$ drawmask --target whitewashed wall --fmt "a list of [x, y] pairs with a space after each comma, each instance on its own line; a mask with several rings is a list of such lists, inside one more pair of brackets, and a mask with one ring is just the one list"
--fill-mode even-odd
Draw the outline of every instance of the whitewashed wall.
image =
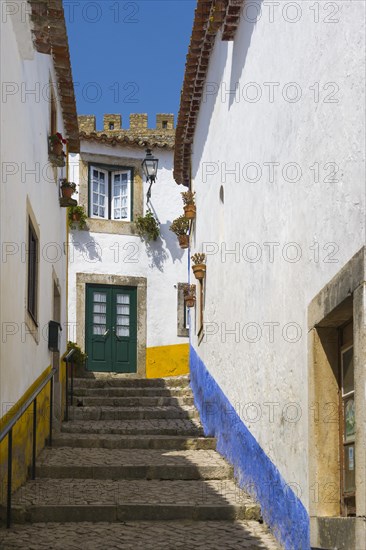
[[[51, 56], [37, 53], [33, 48], [29, 26], [19, 10], [19, 18], [13, 22], [3, 9], [1, 29], [1, 74], [2, 80], [1, 137], [2, 182], [0, 191], [1, 257], [1, 343], [0, 384], [1, 416], [18, 400], [41, 373], [51, 364], [52, 356], [48, 350], [47, 329], [48, 323], [53, 317], [53, 268], [61, 286], [61, 322], [66, 328], [66, 257], [64, 251], [64, 244], [66, 236], [66, 211], [60, 208], [58, 183], [53, 176], [53, 171], [48, 161], [48, 145], [47, 140], [50, 128], [49, 79], [55, 80]], [[27, 304], [26, 274], [27, 264], [27, 196], [39, 225], [40, 239], [39, 287], [38, 311], [40, 338], [38, 345], [25, 324]], [[66, 339], [66, 329], [61, 335], [61, 350], [65, 351]], [[63, 122], [59, 115], [58, 122], [59, 131], [63, 133]], [[58, 169], [58, 178], [63, 174], [62, 170]]]
[[[336, 12], [322, 3], [300, 2], [284, 11], [284, 3], [269, 9], [268, 2], [262, 3], [262, 16], [253, 24], [255, 9], [245, 12], [233, 43], [223, 42], [217, 37], [206, 81], [206, 96], [200, 110], [192, 154], [193, 187], [197, 194], [197, 221], [193, 249], [208, 251], [205, 305], [206, 338], [199, 344], [193, 334], [194, 348], [264, 450], [307, 507], [309, 502], [308, 488], [307, 431], [309, 408], [307, 389], [307, 306], [317, 293], [365, 243], [365, 176], [363, 162], [364, 7], [363, 2], [335, 2]], [[226, 94], [237, 82], [239, 87], [238, 95]], [[220, 185], [224, 188], [224, 205], [220, 204]], [[332, 179], [333, 164], [337, 163], [338, 171]], [[234, 250], [237, 254], [221, 254], [222, 250]], [[302, 171], [298, 179], [295, 170]]]
[[[69, 291], [69, 306], [70, 338], [75, 338], [74, 328], [76, 323], [76, 273], [106, 274], [142, 277], [147, 278], [147, 347], [163, 346], [187, 343], [187, 338], [177, 336], [177, 283], [187, 281], [187, 252], [180, 249], [176, 236], [168, 229], [173, 220], [183, 213], [183, 206], [180, 191], [173, 179], [172, 172], [173, 152], [155, 148], [154, 155], [159, 158], [159, 167], [157, 179], [152, 188], [151, 203], [159, 221], [161, 234], [157, 241], [147, 244], [137, 236], [100, 233], [74, 230], [70, 234]], [[144, 159], [145, 149], [106, 146], [96, 143], [82, 142], [81, 153], [113, 155], [116, 159], [123, 158]], [[79, 155], [73, 155], [71, 162], [75, 169], [71, 172], [73, 180], [79, 185]], [[96, 257], [91, 259], [87, 251], [88, 247], [97, 251]], [[144, 202], [146, 202], [146, 193], [149, 185], [144, 182]], [[118, 222], [115, 222], [117, 232]]]

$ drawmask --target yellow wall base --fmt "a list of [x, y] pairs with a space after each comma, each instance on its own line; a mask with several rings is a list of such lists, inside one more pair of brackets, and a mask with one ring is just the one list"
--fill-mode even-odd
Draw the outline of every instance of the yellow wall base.
[[[20, 487], [26, 480], [28, 476], [28, 469], [32, 461], [33, 414], [33, 404], [24, 413], [13, 428], [13, 455], [12, 478], [12, 487], [13, 491]], [[49, 400], [50, 384], [49, 382], [37, 397], [37, 456], [44, 446], [45, 441], [49, 434], [49, 410], [50, 405]], [[7, 480], [7, 472], [8, 436], [0, 443], [0, 503], [6, 502]], [[14, 416], [17, 411], [23, 407], [25, 402], [34, 390], [49, 373], [52, 367], [48, 367], [36, 381], [32, 385], [22, 397], [0, 420], [0, 427], [4, 427], [7, 422]]]
[[177, 345], [164, 346], [147, 348], [146, 351], [146, 378], [156, 378], [174, 376], [184, 375], [189, 373], [189, 344], [179, 344]]

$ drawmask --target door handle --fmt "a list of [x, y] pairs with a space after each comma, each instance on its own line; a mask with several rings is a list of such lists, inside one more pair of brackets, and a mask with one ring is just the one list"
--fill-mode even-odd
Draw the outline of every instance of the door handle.
[[104, 332], [103, 337], [106, 337], [109, 333], [109, 329], [107, 329], [105, 333]]
[[121, 341], [121, 338], [117, 335], [116, 330], [116, 328], [114, 327], [112, 327], [112, 330], [115, 337], [118, 341]]

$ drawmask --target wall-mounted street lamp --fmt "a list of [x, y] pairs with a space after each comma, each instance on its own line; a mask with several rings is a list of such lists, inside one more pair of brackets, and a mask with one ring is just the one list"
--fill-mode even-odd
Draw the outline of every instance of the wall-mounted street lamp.
[[146, 177], [146, 182], [151, 182], [147, 194], [147, 202], [149, 202], [151, 195], [151, 188], [153, 184], [157, 178], [157, 173], [159, 160], [153, 156], [151, 149], [146, 149], [146, 156], [142, 163], [143, 172]]

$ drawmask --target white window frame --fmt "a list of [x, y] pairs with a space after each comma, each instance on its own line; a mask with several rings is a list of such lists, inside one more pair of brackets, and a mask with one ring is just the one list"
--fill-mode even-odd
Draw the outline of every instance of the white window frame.
[[[104, 168], [90, 164], [89, 167], [89, 180], [88, 184], [89, 196], [89, 207], [90, 217], [94, 219], [111, 220], [121, 222], [131, 222], [132, 204], [132, 170], [127, 168], [123, 169]], [[127, 174], [127, 218], [115, 218], [114, 197], [115, 175]], [[104, 217], [94, 214], [93, 209], [93, 196], [94, 192], [93, 187], [93, 169], [105, 175], [105, 215]]]
[[[96, 166], [90, 166], [90, 173], [89, 180], [90, 178], [89, 186], [89, 190], [90, 198], [89, 196], [91, 218], [98, 219], [108, 219], [109, 202], [109, 175], [108, 171], [103, 169]], [[103, 216], [95, 215], [93, 209], [93, 197], [94, 193], [93, 176], [93, 169], [100, 173], [104, 173], [105, 177], [105, 200], [104, 209], [105, 215]]]
[[[131, 170], [120, 170], [111, 172], [112, 176], [111, 191], [112, 195], [111, 200], [111, 219], [117, 221], [123, 221], [127, 222], [131, 221]], [[114, 194], [115, 176], [118, 175], [122, 176], [123, 174], [127, 174], [127, 214], [126, 218], [115, 218], [114, 198]], [[121, 211], [123, 206], [120, 206]]]

